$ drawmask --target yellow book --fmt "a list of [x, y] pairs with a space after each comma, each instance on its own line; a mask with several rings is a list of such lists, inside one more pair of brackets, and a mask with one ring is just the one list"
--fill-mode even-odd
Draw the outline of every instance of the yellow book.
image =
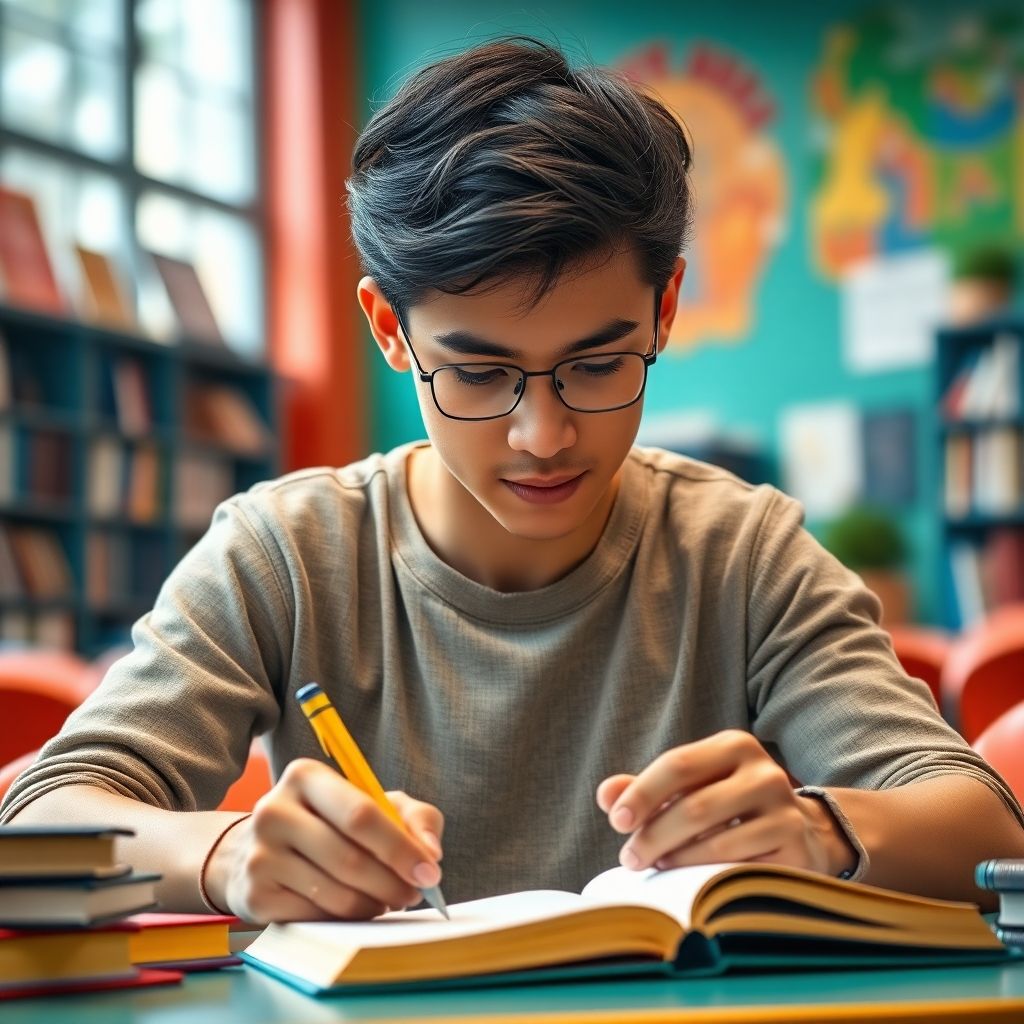
[[341, 990], [489, 983], [616, 974], [705, 975], [746, 968], [961, 963], [998, 960], [1008, 954], [974, 905], [923, 898], [777, 865], [721, 864], [661, 871], [632, 872], [618, 867], [595, 877], [581, 892], [537, 891], [509, 894], [450, 906], [451, 921], [442, 920], [433, 909], [390, 913], [370, 922], [272, 924], [241, 954], [246, 961], [312, 994]]

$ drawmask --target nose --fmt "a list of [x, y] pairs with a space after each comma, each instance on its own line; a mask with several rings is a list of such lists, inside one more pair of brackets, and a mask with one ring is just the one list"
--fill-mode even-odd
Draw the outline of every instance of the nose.
[[526, 391], [515, 410], [509, 415], [508, 445], [514, 450], [527, 452], [539, 459], [548, 459], [574, 444], [577, 438], [574, 414], [560, 399], [555, 391], [553, 378], [529, 377], [525, 382]]

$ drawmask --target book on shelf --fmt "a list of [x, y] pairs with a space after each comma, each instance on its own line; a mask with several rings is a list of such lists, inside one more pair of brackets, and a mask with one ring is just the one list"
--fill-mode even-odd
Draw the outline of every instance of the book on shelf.
[[116, 419], [120, 430], [123, 434], [133, 437], [146, 436], [153, 428], [153, 419], [146, 371], [141, 360], [130, 356], [120, 356], [112, 362], [111, 369]]
[[1004, 958], [1008, 954], [973, 904], [938, 901], [849, 882], [794, 868], [747, 863], [637, 872], [616, 868], [599, 875], [579, 893], [545, 891], [514, 893], [450, 906], [451, 920], [442, 920], [434, 910], [389, 913], [371, 922], [271, 924], [242, 954], [244, 960], [312, 994], [402, 986], [420, 988], [449, 984], [486, 983], [640, 974], [677, 976], [717, 974], [736, 969], [963, 963]]
[[63, 431], [41, 430], [24, 431], [25, 461], [28, 468], [27, 490], [30, 497], [37, 500], [62, 503], [70, 500], [72, 492], [73, 468], [72, 437]]
[[13, 404], [14, 398], [10, 354], [6, 337], [0, 331], [0, 411], [9, 410]]
[[71, 596], [73, 589], [73, 579], [69, 561], [59, 538], [53, 530], [45, 527], [29, 526], [7, 526], [7, 536], [14, 553], [23, 585], [28, 596], [39, 599], [58, 598]]
[[113, 435], [100, 435], [92, 441], [89, 451], [89, 470], [86, 483], [87, 491], [87, 507], [91, 516], [102, 518], [113, 518], [123, 511], [124, 499], [125, 453], [121, 439]]
[[29, 194], [0, 185], [0, 284], [5, 302], [61, 315], [65, 309], [65, 303], [55, 276], [34, 200]]
[[24, 589], [19, 568], [5, 527], [0, 524], [0, 597], [15, 598], [24, 597]]
[[75, 619], [73, 613], [56, 609], [34, 611], [31, 624], [31, 638], [36, 645], [45, 649], [67, 650], [71, 652], [75, 647], [76, 634]]
[[1007, 604], [1024, 601], [1024, 527], [1001, 526], [989, 529], [983, 539], [976, 541], [966, 538], [956, 539], [949, 544], [949, 559], [955, 600], [961, 625], [967, 627], [974, 625], [995, 609]]
[[153, 444], [140, 443], [135, 446], [129, 461], [129, 474], [126, 493], [126, 513], [133, 522], [145, 524], [156, 522], [161, 512], [160, 487], [160, 473], [161, 463], [159, 449]]
[[82, 294], [83, 315], [98, 325], [124, 331], [137, 330], [138, 324], [114, 267], [113, 261], [107, 255], [76, 244], [74, 248], [83, 285]]
[[996, 332], [991, 341], [982, 346], [976, 346], [967, 352], [941, 399], [940, 405], [946, 418], [952, 420], [974, 420], [1017, 416], [1021, 413], [1020, 390], [1020, 336], [1008, 331]]
[[0, 504], [8, 504], [14, 499], [17, 489], [18, 464], [16, 460], [16, 437], [13, 425], [8, 422], [0, 421]]
[[213, 310], [196, 269], [190, 262], [151, 252], [149, 256], [156, 267], [181, 330], [187, 338], [227, 348]]
[[191, 530], [206, 529], [217, 504], [235, 494], [235, 475], [232, 465], [226, 459], [193, 453], [183, 453], [177, 457], [174, 469], [174, 518], [178, 526]]
[[185, 409], [185, 427], [194, 440], [217, 443], [239, 454], [258, 457], [267, 453], [272, 445], [272, 439], [268, 428], [251, 399], [238, 388], [209, 382], [195, 382], [186, 390]]

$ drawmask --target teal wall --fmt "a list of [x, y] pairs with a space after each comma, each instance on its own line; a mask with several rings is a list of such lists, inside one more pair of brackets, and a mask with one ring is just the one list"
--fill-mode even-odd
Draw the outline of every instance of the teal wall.
[[[754, 329], [745, 344], [704, 346], [690, 354], [670, 354], [658, 363], [649, 383], [646, 415], [689, 409], [710, 410], [722, 426], [754, 435], [769, 453], [776, 453], [781, 410], [791, 404], [849, 398], [865, 410], [907, 405], [918, 411], [918, 502], [900, 514], [911, 544], [918, 613], [927, 622], [939, 616], [937, 462], [930, 368], [852, 376], [841, 364], [839, 291], [811, 268], [807, 202], [815, 171], [809, 128], [809, 78], [821, 60], [824, 32], [844, 17], [862, 12], [867, 5], [853, 1], [760, 3], [744, 0], [715, 3], [655, 2], [626, 5], [555, 0], [531, 11], [513, 3], [499, 16], [489, 16], [501, 3], [424, 3], [419, 0], [381, 0], [363, 7], [362, 22], [366, 114], [390, 97], [411, 69], [492, 36], [517, 31], [558, 39], [573, 53], [586, 53], [597, 63], [614, 63], [636, 48], [659, 39], [670, 43], [675, 68], [695, 42], [706, 40], [728, 48], [755, 69], [778, 104], [778, 115], [769, 130], [785, 157], [790, 199], [786, 237], [769, 261], [759, 288]], [[380, 450], [424, 434], [407, 375], [393, 375], [378, 356], [371, 362], [371, 441]], [[963, 4], [932, 1], [908, 5], [941, 23], [963, 9]]]

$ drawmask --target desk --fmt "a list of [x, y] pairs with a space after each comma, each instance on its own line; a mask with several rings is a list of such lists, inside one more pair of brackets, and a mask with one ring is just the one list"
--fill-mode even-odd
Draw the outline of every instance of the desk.
[[603, 981], [574, 984], [540, 985], [386, 996], [349, 996], [315, 1000], [251, 968], [241, 967], [187, 977], [183, 985], [98, 994], [11, 1002], [0, 1006], [2, 1024], [267, 1024], [324, 1024], [328, 1022], [423, 1020], [476, 1024], [484, 1019], [509, 1024], [568, 1021], [574, 1024], [666, 1024], [672, 1020], [698, 1024], [857, 1022], [892, 1024], [908, 1022], [1024, 1022], [1024, 961], [995, 966], [931, 969], [751, 974], [712, 979]]

